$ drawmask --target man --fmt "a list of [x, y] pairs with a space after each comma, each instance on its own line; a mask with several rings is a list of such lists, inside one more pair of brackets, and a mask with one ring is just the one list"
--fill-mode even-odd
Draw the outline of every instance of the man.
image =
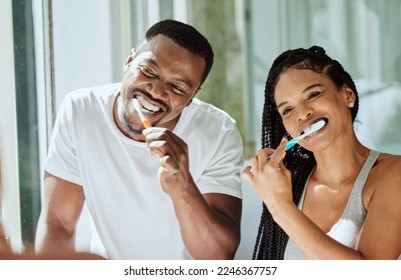
[[[194, 98], [208, 74], [213, 64], [213, 51], [206, 38], [191, 26], [172, 20], [164, 20], [151, 27], [136, 49], [132, 51], [126, 62], [126, 72], [121, 83], [77, 91], [69, 94], [60, 109], [49, 149], [44, 183], [45, 199], [37, 231], [36, 249], [38, 253], [54, 250], [73, 250], [75, 228], [85, 200], [109, 259], [233, 259], [240, 240], [241, 197], [240, 178], [243, 161], [242, 141], [234, 121], [223, 111]], [[146, 129], [134, 108], [135, 101], [152, 126]]]

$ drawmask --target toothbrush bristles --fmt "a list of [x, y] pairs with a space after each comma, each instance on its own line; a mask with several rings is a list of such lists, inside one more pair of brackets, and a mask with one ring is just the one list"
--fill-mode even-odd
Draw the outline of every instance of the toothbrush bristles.
[[325, 123], [324, 119], [319, 121], [311, 125], [309, 129], [306, 132], [305, 130], [305, 134], [309, 135], [310, 134], [317, 131], [323, 127]]

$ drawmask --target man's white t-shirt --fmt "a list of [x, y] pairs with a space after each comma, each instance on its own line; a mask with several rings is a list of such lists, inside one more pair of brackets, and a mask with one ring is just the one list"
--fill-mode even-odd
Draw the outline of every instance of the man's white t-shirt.
[[[113, 119], [113, 103], [120, 89], [120, 83], [98, 87], [78, 90], [68, 94], [59, 110], [48, 153], [45, 170], [53, 175], [82, 186], [88, 208], [100, 238], [110, 259], [192, 259], [182, 242], [179, 226], [170, 197], [162, 189], [157, 177], [160, 164], [158, 156], [151, 156], [145, 143], [132, 140], [121, 133]], [[221, 110], [195, 98], [190, 105], [185, 108], [173, 132], [183, 139], [188, 144], [191, 173], [196, 184], [201, 193], [220, 193], [241, 198], [241, 170], [243, 166], [243, 144], [234, 120]]]

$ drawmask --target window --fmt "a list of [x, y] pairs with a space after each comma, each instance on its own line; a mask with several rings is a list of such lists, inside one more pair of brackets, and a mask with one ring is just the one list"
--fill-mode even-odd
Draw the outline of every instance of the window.
[[6, 59], [4, 60], [7, 71], [6, 75], [2, 76], [8, 79], [1, 83], [6, 85], [5, 91], [2, 90], [2, 119], [6, 118], [1, 127], [1, 141], [2, 169], [4, 193], [3, 218], [7, 234], [11, 236], [11, 244], [16, 251], [31, 250], [33, 246], [37, 220], [40, 209], [40, 166], [38, 112], [35, 52], [35, 44], [33, 26], [32, 1], [12, 1], [8, 3], [2, 2], [2, 10], [6, 11], [4, 15], [5, 21], [3, 26], [5, 26], [4, 41]]

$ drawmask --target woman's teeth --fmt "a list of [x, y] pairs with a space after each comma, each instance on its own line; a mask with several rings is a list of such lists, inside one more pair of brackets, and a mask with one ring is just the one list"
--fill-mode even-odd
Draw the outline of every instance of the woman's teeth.
[[150, 103], [141, 96], [137, 96], [138, 103], [139, 102], [142, 106], [143, 108], [149, 111], [154, 112], [158, 112], [161, 108]]
[[326, 122], [326, 121], [322, 119], [312, 124], [310, 127], [306, 128], [302, 134], [308, 134], [308, 135], [312, 134], [316, 132], [325, 126]]

